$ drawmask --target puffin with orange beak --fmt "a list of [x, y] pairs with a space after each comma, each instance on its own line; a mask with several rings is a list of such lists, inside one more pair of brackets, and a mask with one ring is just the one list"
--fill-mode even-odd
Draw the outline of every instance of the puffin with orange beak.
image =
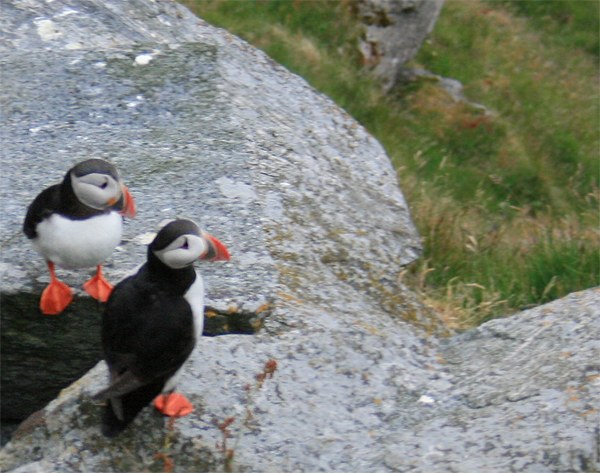
[[74, 269], [96, 266], [96, 274], [84, 284], [84, 290], [93, 297], [106, 303], [113, 287], [102, 275], [102, 263], [121, 241], [123, 217], [135, 217], [135, 203], [129, 191], [122, 181], [115, 167], [106, 161], [99, 159], [89, 159], [75, 165], [66, 174], [62, 183], [51, 186], [40, 193], [29, 206], [24, 222], [23, 231], [31, 241], [35, 249], [46, 259], [51, 280], [43, 292], [40, 301], [40, 309], [44, 315], [55, 315], [61, 313], [71, 302], [73, 297], [71, 288], [56, 278], [55, 265], [68, 269]]
[[179, 219], [170, 222], [160, 230], [148, 248], [147, 260], [136, 273], [117, 284], [108, 301], [102, 321], [102, 344], [105, 360], [109, 369], [109, 386], [94, 396], [99, 400], [108, 400], [103, 419], [103, 433], [111, 438], [124, 430], [144, 407], [153, 402], [156, 409], [167, 416], [178, 417], [192, 413], [193, 405], [181, 394], [174, 392], [177, 376], [202, 334], [204, 318], [204, 290], [203, 279], [193, 266], [196, 260], [225, 261], [231, 259], [228, 250], [217, 238], [201, 230], [191, 220]]

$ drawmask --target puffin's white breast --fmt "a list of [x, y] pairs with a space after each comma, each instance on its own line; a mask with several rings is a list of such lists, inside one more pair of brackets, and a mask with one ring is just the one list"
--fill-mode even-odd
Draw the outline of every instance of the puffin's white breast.
[[196, 338], [198, 341], [202, 335], [204, 318], [204, 287], [203, 280], [200, 274], [196, 270], [196, 279], [185, 294], [184, 297], [191, 307], [194, 320], [194, 327]]
[[32, 240], [34, 246], [46, 259], [54, 262], [58, 265], [65, 268], [80, 268], [94, 266], [101, 263], [110, 256], [112, 252], [121, 240], [122, 232], [122, 216], [115, 212], [108, 213], [82, 220], [71, 220], [57, 214], [53, 215], [39, 223], [36, 228], [38, 236]]

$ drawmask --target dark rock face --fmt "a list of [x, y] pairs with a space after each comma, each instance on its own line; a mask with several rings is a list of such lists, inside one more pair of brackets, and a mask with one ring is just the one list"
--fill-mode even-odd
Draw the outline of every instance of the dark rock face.
[[364, 33], [360, 43], [360, 50], [366, 65], [372, 68], [375, 75], [382, 79], [385, 88], [389, 89], [396, 84], [402, 74], [404, 64], [415, 56], [423, 42], [432, 30], [443, 5], [443, 0], [356, 0], [356, 9], [358, 18], [363, 25]]
[[[24, 208], [40, 187], [60, 178], [72, 163], [92, 155], [106, 158], [118, 165], [138, 204], [138, 218], [127, 222], [124, 240], [107, 265], [106, 277], [116, 281], [144, 260], [147, 243], [160, 220], [184, 215], [193, 218], [227, 245], [233, 256], [231, 263], [200, 266], [207, 280], [211, 319], [247, 316], [246, 328], [265, 324], [257, 334], [203, 338], [186, 366], [179, 387], [195, 404], [197, 411], [170, 424], [148, 407], [116, 442], [105, 439], [99, 429], [101, 408], [90, 397], [107, 384], [106, 366], [101, 362], [23, 424], [0, 453], [0, 469], [14, 472], [149, 471], [206, 472], [224, 468], [239, 471], [561, 472], [598, 470], [600, 293], [592, 289], [451, 338], [436, 338], [436, 319], [397, 281], [400, 270], [419, 255], [419, 241], [391, 166], [381, 146], [341, 109], [246, 43], [193, 17], [186, 9], [172, 2], [32, 0], [2, 5], [2, 137], [6, 136], [0, 190], [6, 208], [2, 231], [2, 297], [33, 301], [47, 281], [44, 266], [19, 231]], [[63, 332], [98, 316], [95, 304], [81, 294], [60, 322]], [[61, 277], [77, 288], [87, 276], [86, 271], [61, 271]], [[277, 362], [276, 372], [262, 382], [255, 378], [271, 358]], [[29, 323], [42, 315], [27, 313]], [[233, 332], [244, 330], [231, 322]]]
[[71, 307], [60, 317], [42, 317], [37, 309], [40, 297], [36, 295], [8, 295], [2, 298], [2, 412], [4, 421], [24, 419], [35, 410], [39, 409], [49, 402], [66, 386], [75, 381], [102, 359], [100, 347], [100, 320], [101, 313], [94, 300], [88, 299], [79, 303], [85, 306], [86, 316], [80, 317]]

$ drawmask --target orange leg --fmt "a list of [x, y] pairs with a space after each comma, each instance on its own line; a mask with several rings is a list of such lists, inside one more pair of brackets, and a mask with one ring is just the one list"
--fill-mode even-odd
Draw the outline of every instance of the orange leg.
[[163, 414], [172, 417], [183, 417], [193, 412], [194, 408], [190, 401], [183, 395], [178, 393], [171, 393], [169, 394], [161, 394], [154, 399], [153, 403], [156, 409]]
[[40, 309], [44, 315], [56, 315], [61, 313], [71, 302], [73, 298], [72, 292], [68, 285], [58, 280], [55, 273], [55, 266], [53, 262], [49, 261], [47, 263], [51, 279], [50, 283], [43, 291], [40, 302]]
[[102, 272], [102, 266], [98, 264], [96, 274], [83, 285], [84, 290], [90, 295], [101, 302], [106, 302], [108, 299], [114, 287], [103, 277]]

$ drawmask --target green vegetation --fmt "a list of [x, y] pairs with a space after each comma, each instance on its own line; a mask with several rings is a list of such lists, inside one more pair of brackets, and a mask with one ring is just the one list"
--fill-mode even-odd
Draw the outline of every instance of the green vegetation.
[[536, 0], [524, 1], [504, 0], [505, 4], [515, 12], [528, 18], [532, 26], [546, 33], [546, 38], [555, 43], [568, 47], [580, 48], [594, 56], [596, 60], [600, 59], [600, 43], [598, 39], [598, 20], [600, 16], [600, 3], [594, 0], [559, 0], [545, 1]]
[[600, 284], [598, 189], [600, 132], [598, 86], [599, 2], [543, 0], [519, 1], [447, 0], [432, 34], [412, 65], [462, 82], [467, 99], [486, 108], [455, 101], [433, 80], [417, 80], [384, 94], [377, 82], [363, 69], [356, 45], [360, 34], [349, 1], [231, 1], [203, 0], [184, 2], [204, 19], [245, 39], [334, 99], [381, 141], [393, 161], [425, 247], [423, 258], [402, 274], [405, 282], [421, 293], [424, 299], [444, 315], [449, 325], [463, 327]]

